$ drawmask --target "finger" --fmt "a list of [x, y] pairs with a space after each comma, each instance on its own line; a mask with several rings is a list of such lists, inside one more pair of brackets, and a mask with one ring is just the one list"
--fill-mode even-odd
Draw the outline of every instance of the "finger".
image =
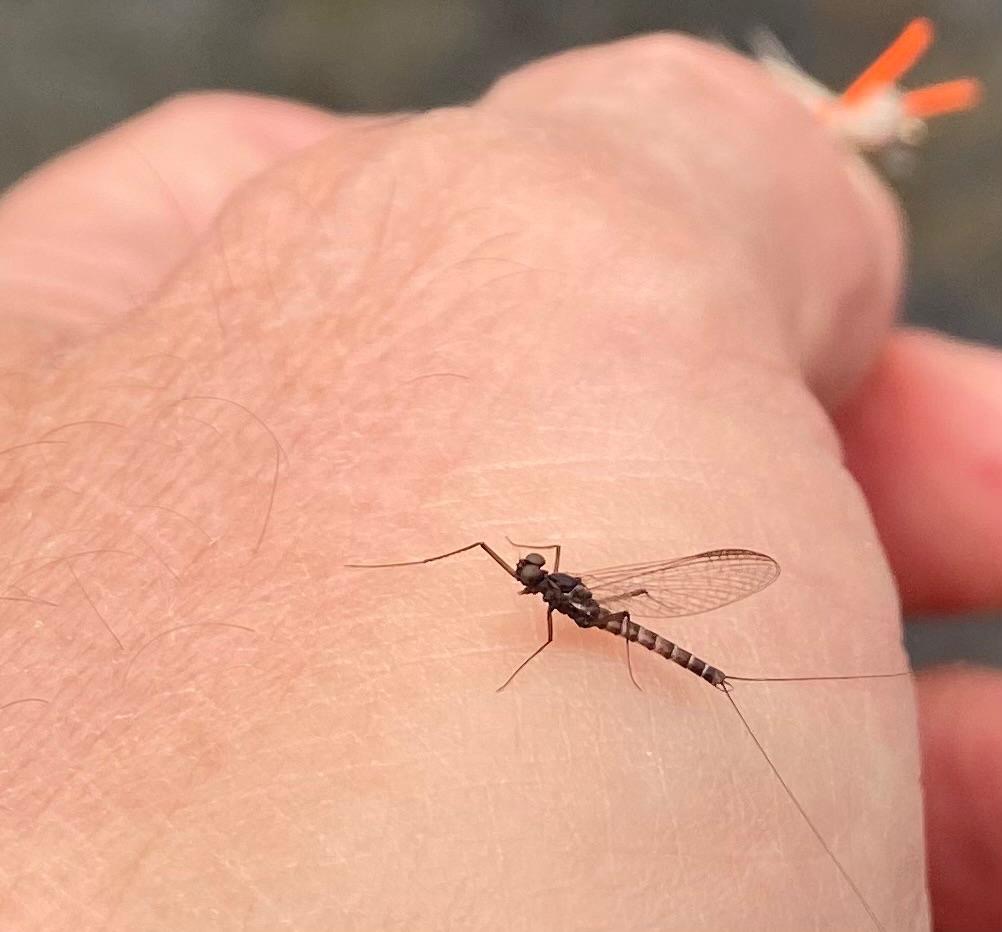
[[902, 329], [887, 345], [872, 373], [836, 419], [845, 448], [848, 466], [862, 486], [896, 575], [906, 608], [911, 612], [992, 609], [1002, 604], [1002, 353], [928, 332]]
[[[718, 280], [732, 283], [730, 293], [721, 297], [720, 315], [736, 324], [757, 324], [754, 345], [762, 349], [778, 326], [787, 351], [824, 401], [831, 403], [851, 387], [873, 360], [895, 312], [901, 275], [902, 242], [900, 217], [893, 199], [860, 160], [838, 145], [802, 105], [779, 90], [771, 77], [756, 64], [724, 50], [677, 36], [655, 35], [570, 52], [531, 65], [502, 80], [486, 97], [484, 105], [515, 113], [537, 115], [541, 124], [577, 139], [582, 152], [599, 151], [603, 169], [628, 176], [629, 194], [661, 208], [664, 229], [681, 226], [693, 251], [713, 245], [714, 252], [703, 258]], [[755, 320], [756, 293], [769, 292], [768, 320]], [[678, 306], [668, 305], [664, 314], [679, 314]]]
[[50, 162], [11, 189], [0, 203], [0, 290], [4, 297], [0, 310], [3, 357], [18, 359], [28, 350], [90, 332], [150, 294], [210, 224], [223, 203], [238, 186], [271, 164], [331, 133], [336, 119], [320, 111], [284, 101], [234, 94], [196, 94], [172, 99]]
[[1002, 928], [1002, 720], [997, 712], [1002, 705], [1002, 673], [958, 668], [922, 674], [918, 681], [925, 795], [929, 881], [937, 932], [964, 932]]

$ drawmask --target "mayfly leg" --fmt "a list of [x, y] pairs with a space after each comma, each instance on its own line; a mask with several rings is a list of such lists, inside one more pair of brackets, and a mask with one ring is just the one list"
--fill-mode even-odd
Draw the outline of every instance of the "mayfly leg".
[[510, 545], [519, 550], [535, 551], [550, 550], [554, 550], [554, 564], [552, 572], [558, 572], [559, 570], [561, 555], [561, 544], [535, 545], [528, 545], [516, 543], [506, 536], [506, 539]]
[[349, 568], [388, 568], [427, 564], [466, 552], [478, 548], [482, 549], [513, 578], [517, 578], [515, 569], [508, 563], [488, 545], [484, 542], [478, 541], [452, 551], [424, 559], [408, 561], [370, 564], [344, 564]]
[[521, 670], [526, 666], [548, 646], [553, 642], [553, 622], [552, 618], [553, 612], [553, 608], [548, 608], [547, 613], [547, 637], [544, 643], [525, 659], [496, 691], [499, 693], [507, 687]]
[[[469, 545], [435, 556], [418, 560], [371, 564], [344, 564], [349, 568], [388, 568], [421, 565], [445, 559], [478, 548], [483, 550], [512, 577], [517, 579], [516, 570], [485, 542], [476, 542]], [[505, 689], [522, 669], [552, 643], [554, 634], [552, 617], [553, 609], [548, 607], [547, 616], [547, 637], [543, 644], [524, 660], [496, 691], [500, 692]], [[555, 567], [559, 566], [561, 545], [546, 545], [533, 549], [551, 549], [555, 551]], [[516, 547], [526, 546], [512, 543], [509, 538], [509, 543]]]
[[[547, 640], [520, 665], [495, 692], [500, 692], [506, 688], [520, 671], [532, 660], [542, 652], [553, 640], [553, 623], [552, 619], [553, 609], [548, 607], [547, 616]], [[558, 572], [559, 570], [562, 549], [560, 544], [535, 545], [528, 545], [514, 542], [506, 536], [507, 542], [513, 547], [520, 551], [535, 551], [552, 550], [554, 554], [553, 572]]]

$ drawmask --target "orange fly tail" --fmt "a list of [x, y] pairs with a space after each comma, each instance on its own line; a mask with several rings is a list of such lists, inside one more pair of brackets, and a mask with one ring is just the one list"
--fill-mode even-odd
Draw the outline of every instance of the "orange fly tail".
[[916, 18], [910, 22], [894, 41], [842, 94], [840, 99], [842, 104], [851, 105], [856, 104], [876, 91], [895, 84], [921, 57], [933, 42], [934, 34], [932, 22], [926, 18]]
[[924, 120], [936, 116], [971, 109], [978, 104], [982, 95], [982, 86], [979, 81], [969, 78], [955, 80], [939, 83], [907, 92], [903, 97], [903, 104], [908, 115]]

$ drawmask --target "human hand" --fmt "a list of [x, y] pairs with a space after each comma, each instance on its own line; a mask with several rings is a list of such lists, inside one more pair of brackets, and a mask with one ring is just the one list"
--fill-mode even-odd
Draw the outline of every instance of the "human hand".
[[[838, 407], [884, 348], [900, 272], [896, 215], [881, 191], [750, 64], [685, 40], [655, 37], [562, 55], [515, 73], [473, 108], [400, 119], [340, 119], [279, 102], [213, 96], [174, 102], [63, 158], [7, 196], [0, 227], [8, 267], [4, 447], [4, 585], [58, 605], [4, 604], [10, 696], [48, 696], [50, 704], [7, 709], [9, 735], [7, 922], [18, 928], [199, 928], [566, 927], [867, 928], [865, 915], [772, 778], [719, 694], [655, 657], [634, 657], [647, 693], [632, 690], [615, 641], [563, 628], [555, 645], [501, 697], [492, 689], [535, 644], [531, 604], [515, 601], [494, 567], [475, 561], [382, 575], [341, 569], [345, 561], [426, 556], [479, 538], [562, 539], [566, 565], [652, 559], [720, 545], [765, 548], [783, 562], [782, 581], [753, 603], [662, 631], [734, 674], [865, 672], [901, 666], [895, 600], [863, 505], [839, 466], [838, 446], [819, 405]], [[888, 928], [920, 927], [923, 915], [918, 791], [908, 688], [750, 686], [738, 693], [769, 752]], [[863, 427], [871, 402], [854, 402], [840, 422], [860, 475], [887, 475]], [[897, 568], [908, 567], [907, 548], [890, 547]]]

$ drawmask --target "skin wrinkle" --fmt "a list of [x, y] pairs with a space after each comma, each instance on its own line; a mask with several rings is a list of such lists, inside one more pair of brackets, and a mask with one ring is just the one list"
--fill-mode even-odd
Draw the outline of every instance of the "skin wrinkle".
[[[701, 265], [716, 266], [731, 273], [721, 279], [727, 283], [728, 292], [719, 296], [720, 305], [725, 311], [718, 318], [724, 324], [732, 315], [732, 309], [743, 304], [762, 307], [777, 303], [777, 295], [772, 280], [763, 282], [762, 263], [745, 254], [747, 237], [720, 242], [721, 216], [729, 212], [729, 204], [726, 209], [717, 209], [702, 221], [692, 214], [672, 215], [673, 222], [685, 230], [685, 236], [669, 242], [670, 246], [663, 255], [674, 255], [684, 250], [691, 277], [698, 275], [696, 269]], [[664, 199], [680, 205], [675, 207], [676, 211], [694, 203], [694, 199], [678, 189], [678, 181], [671, 171], [672, 161], [669, 165], [659, 164], [655, 172], [616, 178], [617, 194], [641, 212], [649, 211], [651, 189], [663, 189], [669, 178], [674, 178], [674, 189], [663, 193]], [[717, 276], [700, 275], [698, 279], [700, 303], [715, 293]], [[590, 151], [595, 147], [594, 133], [583, 133], [580, 126], [558, 121], [554, 124], [580, 139], [583, 134], [589, 145], [583, 147]], [[748, 296], [768, 296], [768, 301], [739, 301], [734, 291], [736, 282], [748, 290]], [[693, 341], [693, 348], [699, 347], [709, 355], [714, 355], [714, 340]], [[712, 195], [702, 190], [697, 204], [705, 211]], [[796, 357], [791, 346], [780, 358], [786, 367]], [[553, 116], [548, 113], [546, 117], [550, 124], [543, 135], [554, 135]], [[748, 345], [728, 346], [728, 351], [751, 352]], [[672, 303], [672, 311], [678, 313], [688, 303], [681, 301]], [[657, 228], [654, 233], [660, 243], [664, 238], [663, 228]], [[597, 171], [594, 176], [595, 183], [608, 184]], [[791, 304], [786, 316], [793, 317], [794, 308]], [[704, 250], [697, 249], [700, 242], [708, 244]], [[609, 135], [606, 129], [603, 133], [607, 144]], [[706, 321], [712, 323], [713, 317], [707, 316]]]
[[[47, 561], [41, 565], [19, 577], [15, 584], [17, 585], [39, 572], [54, 566], [65, 564], [74, 559], [87, 556], [112, 555], [128, 556], [139, 561], [145, 560], [141, 555], [130, 551], [114, 548], [100, 548], [91, 550], [79, 551], [61, 556]], [[14, 568], [36, 562], [45, 557], [34, 557], [8, 564], [8, 568]]]
[[63, 562], [91, 609], [114, 640], [119, 649], [124, 651], [125, 647], [120, 638], [100, 611], [95, 604], [80, 580], [74, 568], [70, 559], [63, 560]]
[[123, 678], [127, 680], [134, 664], [146, 649], [162, 639], [179, 631], [195, 628], [222, 627], [242, 630], [251, 633], [256, 633], [256, 630], [250, 627], [234, 623], [214, 622], [194, 622], [188, 624], [180, 625], [160, 633], [146, 642], [136, 650], [124, 671]]
[[59, 441], [37, 440], [15, 445], [0, 450], [0, 456], [25, 449], [48, 445], [63, 445], [67, 441]]
[[[231, 295], [237, 293], [237, 289], [226, 249], [226, 244], [224, 240], [222, 223], [213, 225], [210, 229], [208, 240], [213, 247], [222, 267]], [[208, 278], [212, 298], [210, 302], [215, 321], [221, 340], [225, 343], [229, 338], [229, 334], [223, 320], [222, 311], [222, 300], [216, 289], [214, 278]]]
[[[61, 562], [59, 561], [49, 561], [51, 562], [50, 563], [46, 565], [52, 565], [57, 562]], [[36, 570], [32, 571], [33, 572], [37, 571], [37, 569], [41, 569], [45, 567], [39, 567], [41, 568], [36, 568]], [[129, 555], [135, 557], [138, 556], [134, 554]], [[23, 563], [29, 561], [20, 561]], [[72, 565], [70, 568], [72, 572]], [[108, 552], [106, 549], [104, 552]], [[74, 574], [74, 575], [76, 579], [75, 572]], [[84, 590], [85, 592], [86, 594], [86, 590]]]
[[27, 596], [16, 597], [4, 595], [0, 597], [0, 601], [17, 602], [46, 605], [54, 607], [58, 607], [59, 603], [52, 602], [52, 601], [35, 597]]
[[[137, 534], [136, 536], [143, 539], [144, 543], [158, 562], [174, 576], [179, 575], [156, 551], [149, 540]], [[108, 503], [116, 509], [122, 506], [133, 509], [135, 504], [125, 501], [116, 500]], [[221, 439], [221, 435], [216, 427], [200, 420], [196, 419], [201, 424], [210, 428], [216, 435], [217, 439]], [[182, 513], [177, 509], [170, 509], [168, 506], [158, 505], [153, 507], [157, 507], [163, 510], [171, 512], [183, 517]], [[211, 538], [207, 531], [203, 528], [199, 527], [200, 532], [211, 542]], [[167, 486], [157, 491], [161, 494], [167, 491]], [[186, 449], [183, 445], [177, 449]], [[144, 443], [147, 441], [144, 436]], [[197, 554], [195, 558], [197, 561]], [[189, 562], [189, 569], [191, 565]]]
[[190, 248], [198, 238], [195, 226], [182, 205], [180, 200], [161, 172], [157, 169], [151, 157], [143, 150], [141, 146], [126, 139], [123, 141], [129, 152], [139, 160], [140, 164], [146, 168], [156, 183], [170, 212], [180, 220], [180, 225], [183, 231], [180, 238], [185, 241], [185, 247]]
[[178, 400], [175, 404], [181, 404], [188, 401], [217, 401], [238, 407], [256, 421], [270, 437], [275, 447], [275, 463], [273, 476], [267, 498], [267, 502], [260, 532], [256, 540], [251, 555], [256, 555], [259, 551], [264, 540], [273, 508], [278, 485], [280, 465], [283, 459], [288, 463], [288, 458], [280, 442], [272, 429], [256, 414], [249, 408], [241, 403], [234, 400], [213, 396], [189, 396]]
[[184, 375], [190, 375], [192, 371], [191, 365], [185, 360], [175, 354], [169, 353], [157, 353], [147, 355], [137, 360], [132, 367], [132, 371], [145, 368], [148, 363], [158, 359], [175, 360], [181, 363], [173, 372], [164, 374], [156, 370], [156, 375], [167, 379], [162, 384], [153, 387], [157, 390], [165, 393], [174, 388], [176, 382]]
[[[368, 253], [370, 265], [375, 265], [383, 254], [388, 240], [388, 234], [391, 227], [391, 220], [396, 200], [398, 179], [394, 173], [389, 180], [389, 192], [385, 200], [384, 210], [379, 214], [373, 238], [372, 246]], [[369, 277], [375, 270], [371, 268], [363, 269], [363, 277]]]
[[[267, 290], [279, 317], [285, 303], [281, 299], [275, 277], [276, 269], [280, 272], [286, 271], [299, 255], [310, 250], [320, 251], [314, 243], [299, 243], [294, 240], [291, 232], [287, 231], [285, 239], [275, 248], [269, 248], [268, 244], [262, 243], [260, 247], [261, 266], [264, 270]], [[308, 226], [311, 236], [319, 231], [324, 251], [333, 252], [333, 241], [326, 229], [326, 217], [319, 212], [310, 199], [297, 184], [286, 180], [276, 173], [271, 189], [273, 198], [282, 193], [291, 196], [301, 217], [304, 211], [315, 221]], [[324, 282], [314, 275], [310, 277], [309, 284], [313, 285], [313, 293], [309, 297], [313, 303], [325, 303], [329, 298]], [[273, 265], [272, 261], [277, 255], [281, 260]], [[280, 230], [280, 223], [268, 224]]]
[[81, 420], [61, 425], [52, 429], [41, 435], [40, 440], [43, 440], [60, 431], [80, 426], [103, 426], [123, 430], [127, 428], [123, 425], [107, 421], [95, 420]]
[[[154, 850], [155, 846], [167, 832], [163, 832], [159, 835], [151, 833], [144, 844], [139, 847], [124, 863], [119, 871], [103, 892], [108, 898], [108, 906], [100, 929], [107, 930], [114, 928], [113, 924], [122, 904], [140, 873], [144, 863]], [[164, 818], [165, 828], [169, 826], [169, 819]], [[109, 897], [108, 888], [114, 891]]]
[[4, 704], [0, 705], [0, 713], [10, 708], [25, 703], [34, 703], [49, 704], [50, 700], [36, 697], [26, 697], [10, 701]]
[[[410, 293], [404, 290], [400, 281], [394, 283], [391, 290], [397, 296], [390, 309], [400, 306], [401, 302], [408, 301], [412, 306], [420, 307], [426, 304], [421, 298], [425, 289], [436, 282], [434, 278], [430, 281], [425, 283], [421, 290], [415, 293]], [[419, 255], [417, 268], [425, 268], [429, 266], [428, 257]], [[447, 115], [437, 114], [435, 119], [448, 121], [451, 117]], [[410, 272], [407, 277], [411, 276], [414, 272]], [[496, 235], [490, 238], [496, 239]]]
[[[198, 523], [188, 516], [178, 510], [162, 505], [154, 503], [148, 503], [140, 505], [130, 506], [134, 511], [139, 511], [145, 509], [153, 509], [167, 513], [179, 518], [199, 532], [206, 540], [211, 545], [215, 540], [212, 536], [201, 527]], [[181, 578], [176, 573], [175, 578]]]

